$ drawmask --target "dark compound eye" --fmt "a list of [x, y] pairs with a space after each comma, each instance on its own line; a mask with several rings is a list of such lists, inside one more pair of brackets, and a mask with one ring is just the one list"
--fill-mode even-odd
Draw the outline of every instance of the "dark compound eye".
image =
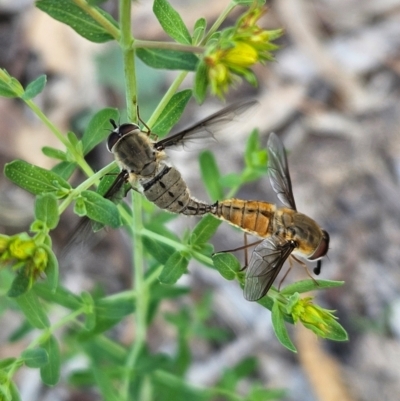
[[107, 148], [111, 153], [113, 148], [116, 144], [121, 138], [135, 130], [138, 130], [139, 128], [136, 124], [128, 123], [117, 126], [114, 120], [110, 120], [111, 123], [114, 127], [115, 128], [111, 133], [108, 138], [107, 143]]

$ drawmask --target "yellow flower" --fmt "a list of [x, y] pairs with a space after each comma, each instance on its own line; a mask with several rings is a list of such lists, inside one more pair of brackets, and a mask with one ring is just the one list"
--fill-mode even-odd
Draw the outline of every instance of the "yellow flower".
[[[255, 6], [242, 16], [234, 27], [226, 29], [216, 38], [209, 43], [203, 63], [198, 64], [202, 67], [206, 66], [207, 84], [211, 84], [211, 89], [213, 93], [221, 97], [229, 88], [233, 84], [239, 80], [239, 76], [243, 78], [253, 85], [257, 84], [256, 78], [251, 69], [257, 62], [262, 62], [266, 60], [273, 60], [272, 51], [279, 48], [270, 41], [282, 35], [282, 30], [266, 31], [255, 24], [259, 18], [266, 12], [265, 8]], [[204, 69], [199, 67], [198, 72], [203, 73]]]
[[320, 337], [324, 338], [328, 338], [341, 341], [347, 340], [347, 334], [341, 325], [337, 322], [337, 318], [333, 315], [332, 311], [320, 307], [312, 302], [313, 297], [307, 297], [302, 299], [298, 299], [291, 308], [291, 314], [295, 323], [299, 321], [306, 327], [311, 330]]
[[47, 266], [48, 262], [48, 255], [45, 249], [38, 247], [40, 248], [37, 248], [33, 257], [33, 263], [38, 273], [43, 272]]
[[17, 237], [10, 243], [9, 248], [10, 253], [11, 257], [12, 257], [19, 260], [24, 260], [32, 256], [36, 247], [36, 246], [35, 242], [31, 239], [23, 239], [19, 237]]
[[225, 63], [232, 68], [247, 68], [254, 65], [258, 60], [258, 55], [256, 49], [250, 45], [246, 43], [242, 42], [238, 42], [233, 48], [226, 50], [224, 55], [220, 60]]

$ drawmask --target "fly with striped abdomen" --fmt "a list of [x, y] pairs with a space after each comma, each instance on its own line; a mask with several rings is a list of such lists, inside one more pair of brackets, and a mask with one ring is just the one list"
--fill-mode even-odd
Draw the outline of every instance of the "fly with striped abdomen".
[[283, 144], [273, 132], [269, 138], [267, 146], [269, 155], [268, 166], [271, 185], [278, 197], [285, 207], [278, 207], [274, 204], [262, 201], [247, 201], [236, 199], [229, 199], [216, 203], [210, 213], [223, 220], [242, 229], [246, 232], [264, 239], [255, 247], [246, 270], [244, 290], [244, 297], [250, 301], [255, 301], [263, 297], [268, 291], [282, 268], [285, 261], [291, 256], [297, 260], [295, 255], [311, 261], [318, 260], [327, 254], [329, 246], [329, 234], [324, 230], [311, 218], [297, 211], [293, 193], [286, 155]]

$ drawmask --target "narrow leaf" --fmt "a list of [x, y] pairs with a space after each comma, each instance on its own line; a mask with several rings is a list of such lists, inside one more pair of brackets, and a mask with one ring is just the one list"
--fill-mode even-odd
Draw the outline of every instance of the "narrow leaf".
[[67, 159], [66, 153], [63, 151], [62, 150], [46, 146], [42, 148], [42, 153], [47, 156], [58, 160], [66, 161]]
[[228, 253], [220, 253], [212, 256], [212, 258], [215, 267], [218, 271], [225, 279], [229, 280], [233, 280], [237, 275], [241, 268], [241, 266], [239, 262], [232, 254]]
[[177, 93], [172, 97], [164, 109], [161, 115], [158, 119], [156, 123], [152, 128], [152, 132], [156, 133], [160, 137], [165, 136], [171, 129], [180, 119], [192, 95], [192, 91], [187, 89]]
[[32, 282], [30, 276], [27, 272], [25, 268], [20, 268], [17, 275], [16, 275], [8, 292], [7, 291], [7, 296], [11, 298], [15, 298], [27, 293], [30, 290]]
[[71, 188], [68, 182], [55, 173], [33, 165], [21, 160], [17, 160], [5, 165], [4, 173], [7, 178], [22, 188], [36, 195], [53, 192], [59, 198], [64, 197]]
[[177, 11], [173, 9], [171, 5], [165, 0], [155, 0], [153, 6], [153, 11], [164, 30], [168, 35], [179, 43], [186, 44], [191, 44], [191, 38], [189, 32], [184, 23], [181, 17]]
[[58, 304], [62, 306], [71, 310], [75, 310], [79, 309], [82, 305], [81, 298], [77, 296], [68, 290], [60, 286], [59, 285], [54, 293], [53, 289], [46, 283], [36, 283], [32, 290], [35, 294], [47, 301]]
[[272, 308], [272, 317], [271, 315], [273, 327], [276, 336], [282, 345], [288, 349], [293, 352], [297, 352], [295, 347], [290, 338], [286, 328], [284, 318], [282, 313], [279, 307], [279, 303], [275, 302]]
[[110, 119], [118, 120], [119, 116], [118, 110], [111, 108], [107, 108], [100, 111], [93, 116], [88, 125], [84, 133], [82, 138], [83, 152], [85, 155], [91, 150], [98, 144], [106, 139], [109, 135], [111, 130]]
[[285, 295], [290, 295], [296, 293], [296, 292], [301, 293], [308, 292], [314, 290], [319, 290], [338, 287], [343, 285], [344, 281], [319, 280], [313, 281], [315, 280], [302, 280], [289, 285], [288, 285], [279, 292]]
[[63, 161], [52, 168], [51, 171], [52, 171], [61, 177], [65, 180], [67, 180], [71, 177], [77, 166], [77, 163], [65, 161]]
[[30, 83], [28, 84], [22, 97], [23, 100], [29, 100], [35, 97], [40, 93], [42, 92], [45, 86], [47, 79], [46, 75], [42, 75]]
[[47, 364], [48, 362], [48, 356], [46, 350], [42, 348], [35, 348], [33, 349], [27, 349], [22, 352], [21, 356], [24, 361], [25, 365], [31, 368], [39, 368]]
[[215, 201], [219, 200], [223, 198], [223, 190], [220, 184], [220, 179], [221, 175], [215, 158], [212, 152], [207, 150], [200, 153], [199, 159], [200, 167], [203, 182], [206, 187], [208, 193], [211, 199]]
[[222, 221], [217, 219], [210, 215], [206, 215], [208, 216], [203, 217], [193, 230], [190, 236], [190, 243], [193, 245], [201, 245], [207, 242], [215, 233], [217, 229], [222, 222]]
[[8, 77], [4, 79], [6, 81], [0, 80], [0, 96], [11, 98], [15, 97], [19, 97], [23, 95], [24, 91], [23, 87], [22, 86], [18, 80], [10, 76], [6, 70], [2, 68], [2, 72]]
[[35, 215], [36, 219], [40, 220], [45, 223], [48, 228], [53, 230], [57, 226], [59, 219], [58, 207], [57, 200], [54, 194], [49, 193], [47, 194], [40, 195], [36, 198], [35, 205]]
[[138, 48], [136, 52], [137, 56], [147, 65], [153, 68], [161, 69], [195, 71], [199, 60], [194, 54], [190, 53], [171, 50], [161, 49], [152, 49]]
[[143, 240], [143, 244], [147, 252], [156, 260], [161, 264], [165, 264], [165, 263], [168, 259], [174, 252], [174, 248], [172, 248], [172, 247], [152, 239], [144, 236]]
[[202, 104], [204, 102], [207, 92], [207, 90], [209, 83], [207, 72], [207, 67], [204, 61], [200, 61], [197, 66], [196, 73], [195, 72], [194, 91], [194, 96], [198, 104]]
[[16, 301], [24, 314], [29, 323], [34, 327], [38, 329], [44, 329], [50, 326], [48, 318], [42, 305], [33, 291], [30, 291], [16, 298]]
[[[98, 22], [85, 12], [71, 0], [38, 0], [36, 3], [36, 7], [45, 12], [53, 18], [69, 26], [82, 36], [88, 40], [97, 43], [101, 43], [112, 40], [113, 38]], [[96, 11], [109, 20], [114, 26], [118, 26], [117, 22], [106, 12], [97, 7], [93, 7]]]
[[95, 302], [95, 307], [96, 313], [100, 318], [105, 319], [115, 319], [119, 320], [123, 318], [129, 314], [134, 312], [135, 308], [135, 304], [134, 300], [130, 298], [120, 299], [112, 299], [112, 297], [102, 299]]
[[202, 17], [197, 20], [194, 26], [192, 43], [195, 45], [200, 43], [204, 36], [207, 25], [206, 19]]
[[184, 257], [180, 251], [174, 253], [174, 254], [170, 256], [165, 264], [164, 268], [159, 277], [160, 282], [166, 284], [173, 284], [185, 273], [186, 273], [189, 260], [185, 255]]
[[58, 286], [59, 282], [59, 266], [58, 261], [54, 253], [50, 247], [43, 244], [41, 247], [46, 250], [48, 257], [48, 262], [46, 268], [46, 272], [45, 270], [47, 280], [46, 280], [49, 286], [49, 287], [53, 293], [55, 292]]
[[89, 218], [109, 226], [113, 228], [117, 228], [121, 226], [121, 219], [116, 205], [111, 201], [92, 191], [83, 191], [81, 194], [82, 198], [84, 201], [86, 209], [86, 213]]
[[49, 386], [53, 386], [57, 384], [59, 380], [60, 374], [60, 352], [57, 340], [52, 334], [48, 339], [48, 340], [43, 343], [42, 346], [47, 352], [48, 356], [48, 364], [40, 368], [41, 378], [44, 383]]

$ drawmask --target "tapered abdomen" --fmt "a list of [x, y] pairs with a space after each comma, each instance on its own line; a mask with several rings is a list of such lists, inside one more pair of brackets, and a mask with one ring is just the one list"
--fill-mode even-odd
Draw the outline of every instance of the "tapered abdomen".
[[215, 204], [211, 213], [217, 217], [254, 235], [261, 237], [267, 237], [273, 234], [274, 219], [276, 208], [275, 204], [258, 201], [245, 201], [237, 199], [228, 199]]
[[159, 208], [167, 210], [173, 213], [179, 213], [187, 215], [203, 215], [209, 212], [214, 206], [198, 201], [191, 196], [188, 188], [179, 171], [173, 167], [162, 164], [162, 169], [152, 180], [141, 181], [143, 188], [143, 192], [147, 199], [157, 205]]

